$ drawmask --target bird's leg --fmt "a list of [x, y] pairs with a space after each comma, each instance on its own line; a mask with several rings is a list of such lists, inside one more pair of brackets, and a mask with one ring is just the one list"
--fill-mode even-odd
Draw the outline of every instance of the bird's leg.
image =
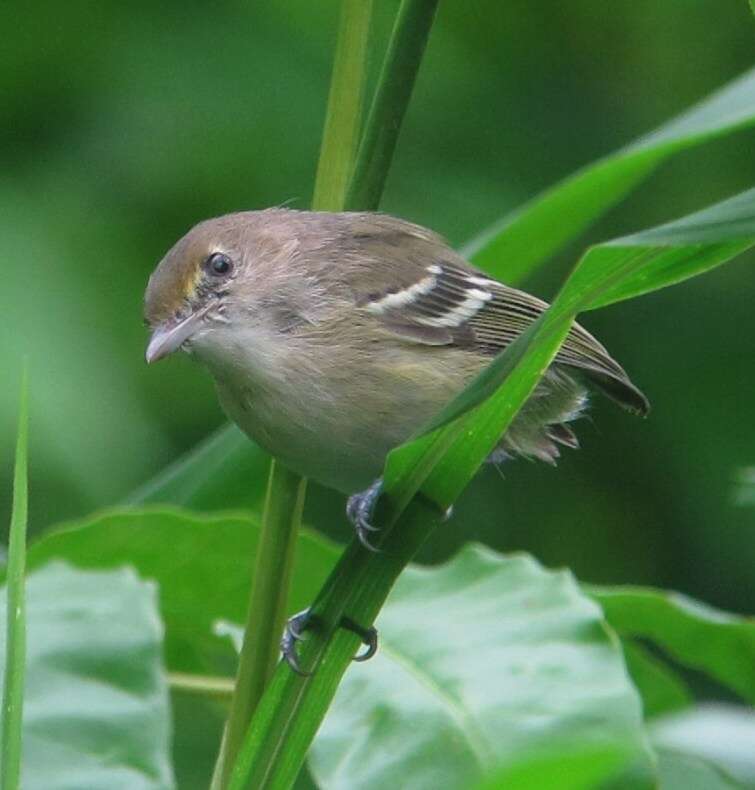
[[[354, 494], [348, 498], [346, 510], [347, 517], [354, 528], [358, 539], [367, 550], [374, 552], [382, 551], [369, 542], [369, 533], [379, 532], [379, 528], [372, 524], [372, 519], [374, 515], [377, 503], [382, 493], [383, 483], [382, 478], [378, 478], [365, 491]], [[443, 521], [450, 519], [453, 513], [453, 504], [443, 513]]]
[[370, 551], [376, 552], [380, 550], [369, 542], [369, 533], [379, 531], [379, 528], [371, 523], [377, 503], [381, 494], [383, 485], [382, 478], [378, 478], [365, 491], [354, 494], [348, 498], [346, 510], [347, 517], [354, 528], [357, 536], [362, 545]]
[[340, 626], [345, 629], [351, 631], [359, 636], [365, 646], [365, 650], [352, 658], [352, 660], [359, 662], [367, 661], [375, 655], [378, 645], [378, 632], [374, 626], [369, 627], [365, 627], [357, 623], [350, 618], [344, 615], [340, 621]]
[[303, 676], [310, 674], [302, 669], [298, 659], [298, 655], [296, 651], [296, 642], [302, 639], [302, 634], [305, 629], [313, 626], [312, 620], [309, 609], [305, 609], [289, 618], [284, 629], [280, 644], [281, 653], [284, 659], [294, 672]]
[[[306, 609], [290, 618], [287, 622], [280, 645], [282, 655], [288, 665], [297, 673], [304, 676], [310, 674], [301, 668], [296, 650], [296, 643], [303, 638], [303, 632], [307, 629], [316, 627], [315, 618], [311, 615], [310, 610]], [[376, 653], [378, 644], [378, 631], [373, 627], [365, 628], [346, 616], [342, 616], [338, 626], [358, 634], [366, 648], [363, 652], [354, 656], [353, 660], [361, 662], [369, 659]]]

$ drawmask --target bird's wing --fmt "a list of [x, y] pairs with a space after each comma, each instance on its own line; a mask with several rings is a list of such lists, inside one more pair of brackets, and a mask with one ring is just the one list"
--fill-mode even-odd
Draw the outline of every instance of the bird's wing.
[[[357, 304], [378, 318], [385, 328], [411, 342], [433, 345], [455, 346], [485, 355], [494, 355], [503, 349], [541, 315], [548, 306], [546, 302], [517, 289], [511, 288], [487, 277], [460, 260], [437, 262], [413, 268], [411, 280], [406, 279], [406, 268], [400, 285], [392, 277], [392, 287], [362, 295], [357, 300]], [[555, 362], [580, 369], [600, 389], [628, 410], [644, 414], [650, 409], [647, 399], [631, 382], [622, 367], [610, 356], [605, 347], [583, 328], [575, 323], [556, 358]]]

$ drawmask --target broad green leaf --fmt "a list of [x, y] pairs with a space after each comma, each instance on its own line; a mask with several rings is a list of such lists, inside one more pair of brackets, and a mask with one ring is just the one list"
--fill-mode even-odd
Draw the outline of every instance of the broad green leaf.
[[727, 613], [679, 594], [650, 588], [630, 587], [600, 587], [590, 586], [585, 588], [601, 606], [609, 623], [623, 637], [635, 637], [650, 640], [681, 664], [706, 673], [750, 702], [755, 702], [755, 620]]
[[694, 755], [682, 754], [672, 750], [657, 749], [658, 770], [659, 778], [658, 790], [746, 790], [745, 787], [715, 765]]
[[[101, 788], [130, 790], [170, 788], [174, 785], [169, 759], [170, 743], [170, 711], [162, 659], [162, 630], [154, 586], [138, 579], [131, 569], [103, 572], [82, 572], [61, 563], [53, 563], [29, 575], [27, 583], [28, 655], [25, 693], [22, 786], [27, 790], [49, 790], [77, 788]], [[3, 605], [7, 593], [4, 587], [0, 593]]]
[[551, 254], [583, 231], [643, 180], [662, 162], [678, 152], [755, 123], [755, 69], [747, 72], [653, 133], [577, 172], [501, 220], [467, 245], [463, 251], [476, 264], [511, 285], [520, 282]]
[[534, 790], [538, 788], [558, 788], [558, 790], [593, 790], [598, 787], [605, 787], [609, 781], [617, 776], [628, 760], [627, 750], [619, 746], [605, 747], [580, 748], [573, 746], [560, 749], [554, 746], [550, 747], [543, 753], [526, 758], [510, 767], [498, 771], [478, 786], [478, 790]]
[[12, 790], [19, 786], [20, 781], [26, 650], [26, 613], [25, 590], [26, 540], [28, 505], [28, 396], [27, 375], [24, 371], [20, 396], [13, 489], [13, 500], [9, 538], [5, 622], [5, 647], [3, 683], [2, 710], [0, 714], [0, 786]]
[[716, 769], [723, 780], [729, 782], [725, 787], [733, 786], [751, 788], [755, 786], [755, 713], [750, 709], [719, 705], [709, 705], [657, 720], [652, 726], [651, 733], [652, 742], [661, 754], [672, 754], [702, 760]]
[[[166, 660], [171, 671], [214, 672], [232, 669], [226, 644], [213, 633], [213, 625], [219, 618], [243, 623], [248, 599], [250, 580], [259, 533], [259, 523], [256, 518], [238, 514], [202, 517], [171, 509], [151, 508], [113, 511], [49, 532], [29, 547], [29, 567], [37, 567], [52, 558], [64, 559], [81, 568], [110, 568], [128, 564], [136, 568], [141, 577], [158, 581], [161, 612], [166, 625]], [[299, 537], [294, 567], [290, 607], [291, 612], [305, 608], [312, 600], [337, 558], [337, 548], [304, 529]]]
[[131, 494], [126, 503], [130, 505], [151, 504], [171, 504], [201, 510], [243, 508], [261, 509], [266, 487], [270, 457], [249, 439], [234, 425], [226, 425], [216, 431], [179, 459]]
[[492, 770], [511, 767], [553, 745], [571, 744], [583, 749], [626, 749], [643, 765], [645, 742], [639, 698], [627, 675], [619, 645], [604, 624], [599, 608], [581, 594], [569, 572], [550, 572], [525, 555], [502, 556], [480, 546], [468, 546], [448, 564], [435, 568], [410, 567], [399, 579], [377, 621], [382, 646], [368, 668], [355, 665], [348, 670], [313, 747], [310, 764], [319, 786], [327, 790], [383, 787], [466, 788], [483, 779]]
[[644, 715], [646, 719], [681, 710], [692, 704], [693, 698], [692, 694], [683, 681], [666, 663], [654, 656], [639, 643], [630, 639], [624, 639], [623, 644], [625, 659], [630, 676], [642, 698]]

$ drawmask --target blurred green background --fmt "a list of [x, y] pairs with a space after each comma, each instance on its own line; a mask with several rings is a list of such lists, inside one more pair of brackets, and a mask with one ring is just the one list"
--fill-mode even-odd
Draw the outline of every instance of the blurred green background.
[[[287, 202], [304, 209], [310, 198], [325, 106], [338, 11], [337, 2], [236, 3], [20, 3], [14, 0], [0, 5], [4, 42], [0, 56], [0, 235], [3, 245], [0, 417], [0, 514], [6, 524], [20, 357], [30, 359], [32, 402], [32, 531], [116, 503], [223, 422], [208, 376], [185, 357], [148, 369], [143, 361], [142, 293], [155, 261], [194, 223], [211, 215]], [[440, 559], [466, 539], [480, 539], [499, 549], [527, 549], [549, 565], [570, 565], [583, 580], [662, 583], [736, 610], [755, 610], [755, 510], [735, 506], [732, 493], [737, 471], [755, 460], [755, 258], [751, 255], [713, 273], [666, 291], [587, 316], [584, 323], [604, 341], [654, 403], [649, 420], [635, 420], [602, 401], [579, 428], [583, 450], [565, 455], [557, 469], [521, 462], [482, 473], [422, 558]], [[754, 64], [755, 23], [745, 0], [571, 0], [472, 0], [442, 3], [387, 187], [383, 209], [433, 227], [458, 245], [557, 179], [667, 120]], [[754, 132], [744, 132], [684, 155], [671, 163], [528, 286], [548, 298], [585, 244], [668, 220], [755, 185]], [[315, 490], [307, 514], [341, 540], [348, 536], [340, 498]], [[384, 41], [397, 3], [381, 0], [377, 23]]]

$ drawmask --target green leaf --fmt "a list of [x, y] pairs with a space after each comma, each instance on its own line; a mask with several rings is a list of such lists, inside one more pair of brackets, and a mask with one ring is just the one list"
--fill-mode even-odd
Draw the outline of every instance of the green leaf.
[[755, 702], [755, 620], [727, 613], [696, 601], [683, 595], [650, 588], [630, 587], [600, 587], [590, 586], [585, 588], [601, 606], [609, 623], [623, 637], [638, 637], [651, 640], [681, 664], [706, 673], [750, 702]]
[[246, 508], [261, 509], [266, 488], [270, 457], [248, 438], [234, 425], [226, 425], [216, 431], [152, 479], [131, 494], [126, 503], [130, 505], [153, 504], [171, 504], [199, 510]]
[[626, 764], [628, 757], [627, 750], [617, 745], [612, 747], [601, 747], [583, 748], [571, 746], [559, 749], [555, 746], [548, 749], [543, 753], [524, 759], [512, 766], [496, 772], [478, 786], [478, 790], [533, 790], [537, 788], [558, 788], [558, 790], [592, 790], [597, 787], [604, 787], [610, 779], [615, 778], [621, 768]]
[[169, 703], [162, 661], [162, 627], [158, 613], [154, 586], [139, 580], [131, 569], [103, 572], [83, 572], [55, 562], [27, 577], [28, 615], [28, 654], [24, 718], [23, 787], [29, 790], [53, 790], [67, 788], [121, 788], [129, 790], [169, 788], [174, 785], [169, 759], [170, 742]]
[[624, 654], [630, 676], [642, 698], [644, 715], [646, 719], [681, 710], [692, 704], [693, 697], [690, 691], [682, 680], [666, 663], [650, 654], [650, 652], [633, 640], [626, 638], [623, 642]]
[[[28, 560], [31, 567], [37, 567], [52, 558], [64, 559], [81, 568], [114, 568], [126, 563], [136, 568], [141, 577], [158, 581], [161, 612], [166, 625], [166, 660], [170, 670], [192, 672], [233, 671], [228, 645], [213, 633], [214, 623], [220, 618], [242, 623], [246, 612], [250, 575], [256, 553], [260, 527], [257, 518], [237, 514], [202, 517], [171, 509], [151, 508], [108, 512], [48, 533], [30, 547]], [[337, 548], [304, 529], [298, 538], [289, 611], [297, 611], [310, 603], [337, 558]]]
[[2, 709], [0, 717], [0, 728], [2, 735], [0, 742], [0, 786], [5, 790], [15, 790], [20, 784], [26, 648], [25, 574], [28, 501], [28, 396], [27, 374], [24, 370], [20, 394], [13, 490], [13, 500], [9, 538], [9, 548], [7, 569], [6, 622]]
[[[699, 708], [664, 718], [654, 723], [651, 732], [652, 741], [660, 754], [702, 760], [718, 772], [723, 787], [755, 787], [755, 713], [750, 709], [720, 705], [707, 705]], [[673, 787], [685, 787], [677, 782]]]
[[476, 264], [511, 285], [520, 282], [551, 254], [580, 233], [620, 200], [671, 155], [755, 123], [755, 68], [744, 74], [656, 131], [611, 155], [577, 172], [495, 224], [467, 245], [463, 251]]
[[657, 751], [659, 780], [659, 790], [745, 790], [744, 786], [722, 771], [716, 766], [694, 755], [682, 754], [669, 750], [661, 749]]
[[627, 675], [618, 641], [607, 630], [599, 609], [581, 594], [569, 572], [550, 572], [525, 555], [502, 556], [480, 546], [468, 546], [448, 564], [433, 569], [410, 567], [400, 578], [378, 620], [382, 646], [367, 670], [357, 664], [348, 670], [313, 747], [310, 764], [319, 786], [326, 790], [383, 787], [464, 788], [479, 781], [493, 769], [516, 765], [519, 761], [556, 744], [569, 743], [583, 749], [625, 749], [643, 763], [645, 743], [639, 698]]
[[558, 298], [576, 303], [579, 311], [590, 310], [657, 290], [707, 271], [733, 258], [755, 244], [755, 188], [727, 200], [670, 223], [594, 246], [583, 256]]

